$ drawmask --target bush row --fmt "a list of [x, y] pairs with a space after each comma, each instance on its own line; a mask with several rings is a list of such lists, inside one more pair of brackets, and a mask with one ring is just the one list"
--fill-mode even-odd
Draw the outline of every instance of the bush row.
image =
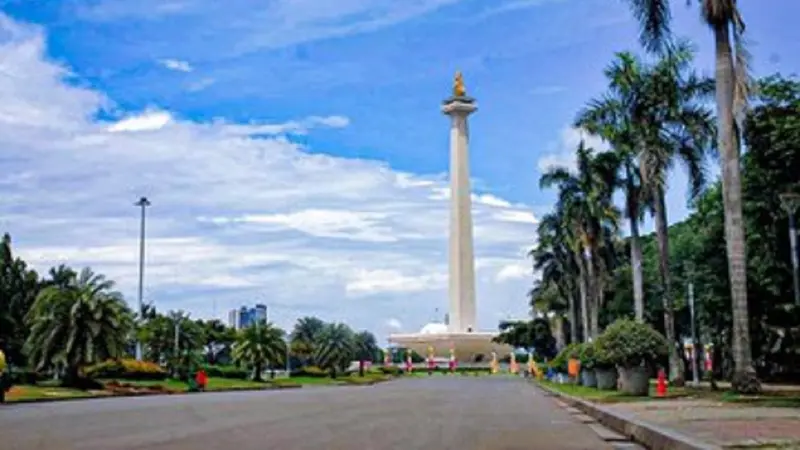
[[132, 359], [120, 359], [118, 360], [109, 360], [84, 368], [83, 371], [86, 377], [91, 379], [120, 378], [135, 380], [165, 380], [168, 376], [168, 372], [158, 364], [146, 361], [139, 361]]
[[589, 370], [596, 368], [635, 367], [643, 365], [653, 367], [669, 354], [669, 344], [663, 336], [649, 325], [627, 319], [620, 319], [611, 324], [594, 342], [574, 343], [566, 346], [548, 365], [558, 372], [566, 373], [568, 369], [568, 363], [570, 359], [576, 359], [580, 361], [581, 368]]

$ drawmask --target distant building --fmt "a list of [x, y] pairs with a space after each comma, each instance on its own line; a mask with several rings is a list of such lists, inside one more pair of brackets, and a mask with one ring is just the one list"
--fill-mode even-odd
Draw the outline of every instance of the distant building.
[[267, 320], [267, 306], [263, 304], [256, 304], [252, 309], [245, 306], [235, 309], [229, 311], [228, 320], [229, 326], [236, 329], [242, 329], [253, 325], [256, 323], [265, 323]]
[[228, 327], [235, 329], [241, 329], [241, 323], [239, 311], [240, 310], [234, 309], [229, 311], [228, 316]]

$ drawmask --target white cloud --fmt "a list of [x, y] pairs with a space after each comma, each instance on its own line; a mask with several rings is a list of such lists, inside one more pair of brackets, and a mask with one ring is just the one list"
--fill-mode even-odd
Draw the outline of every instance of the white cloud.
[[399, 320], [395, 318], [390, 318], [386, 320], [385, 325], [389, 328], [394, 330], [398, 330], [402, 329], [402, 322]]
[[163, 111], [149, 111], [144, 113], [136, 115], [126, 118], [114, 123], [108, 127], [108, 131], [113, 132], [128, 132], [151, 131], [162, 129], [173, 121], [171, 114]]
[[591, 134], [581, 129], [573, 127], [566, 127], [561, 130], [559, 140], [550, 146], [549, 152], [539, 158], [537, 165], [540, 172], [547, 172], [550, 168], [559, 167], [566, 168], [569, 170], [575, 170], [576, 165], [575, 152], [581, 141], [584, 140], [586, 146], [592, 148], [598, 152], [607, 150], [610, 148], [608, 143], [600, 137]]
[[[142, 195], [153, 201], [147, 212], [145, 298], [163, 309], [184, 308], [201, 318], [255, 300], [267, 302], [284, 327], [300, 315], [319, 315], [328, 320], [343, 320], [363, 329], [382, 323], [386, 317], [399, 317], [412, 330], [427, 322], [433, 306], [446, 307], [448, 200], [446, 179], [440, 174], [423, 175], [397, 172], [385, 163], [315, 154], [282, 136], [323, 127], [337, 128], [351, 125], [345, 116], [316, 116], [283, 123], [235, 123], [222, 119], [204, 123], [180, 119], [168, 111], [153, 108], [109, 123], [95, 119], [99, 110], [114, 105], [104, 94], [63, 81], [70, 71], [44, 58], [44, 39], [37, 28], [16, 24], [0, 14], [0, 157], [7, 175], [0, 181], [0, 228], [12, 234], [17, 253], [41, 271], [59, 263], [90, 267], [113, 278], [127, 298], [135, 298], [138, 263], [139, 210], [132, 203]], [[520, 261], [519, 250], [534, 234], [533, 217], [525, 205], [516, 205], [490, 194], [478, 193], [473, 197], [477, 259], [494, 258], [492, 264], [478, 268], [479, 311], [484, 311], [482, 327], [494, 328], [492, 309], [525, 310], [526, 279], [495, 280], [499, 265]]]
[[500, 282], [515, 279], [523, 279], [532, 277], [532, 271], [531, 267], [520, 262], [507, 265], [501, 268], [496, 275], [496, 280]]
[[193, 71], [194, 69], [189, 62], [180, 60], [172, 59], [163, 59], [158, 61], [161, 65], [170, 70], [189, 73]]

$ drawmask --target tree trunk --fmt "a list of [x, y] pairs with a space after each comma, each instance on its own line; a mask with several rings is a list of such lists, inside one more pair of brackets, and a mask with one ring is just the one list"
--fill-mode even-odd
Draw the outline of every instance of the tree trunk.
[[603, 278], [604, 275], [599, 267], [596, 267], [596, 277], [597, 275], [595, 286], [595, 302], [592, 307], [591, 312], [591, 316], [593, 335], [593, 339], [595, 339], [600, 335], [601, 331], [599, 325], [599, 310], [603, 307], [605, 300], [605, 282]]
[[583, 258], [581, 253], [577, 252], [575, 255], [576, 262], [579, 268], [579, 280], [580, 302], [580, 311], [582, 326], [582, 331], [581, 342], [585, 342], [590, 337], [588, 307], [588, 296], [587, 275]]
[[664, 311], [664, 319], [665, 337], [670, 346], [669, 353], [669, 380], [673, 385], [680, 386], [684, 385], [684, 376], [680, 357], [677, 351], [674, 320], [674, 314], [671, 293], [671, 285], [669, 263], [669, 250], [667, 220], [666, 208], [663, 189], [658, 189], [654, 203], [655, 220], [659, 257], [659, 270], [662, 286], [662, 299]]
[[254, 381], [258, 382], [262, 381], [262, 368], [261, 364], [256, 364], [254, 368]]
[[644, 322], [644, 297], [643, 286], [642, 251], [639, 236], [639, 230], [638, 217], [632, 217], [630, 220], [630, 230], [631, 262], [633, 283], [634, 305], [635, 317], [638, 322]]
[[576, 301], [577, 301], [574, 295], [574, 289], [571, 289], [571, 293], [568, 300], [569, 304], [570, 339], [570, 343], [575, 342], [579, 342], [578, 335], [578, 323], [579, 321]]
[[365, 373], [364, 374], [364, 369], [365, 363], [363, 359], [360, 359], [359, 362], [359, 377], [364, 377]]
[[589, 336], [593, 341], [597, 336], [598, 316], [597, 293], [598, 285], [596, 277], [596, 272], [594, 264], [594, 259], [593, 250], [589, 249], [587, 253], [588, 257], [585, 263], [587, 270], [587, 302], [589, 310], [590, 323], [589, 328]]
[[746, 270], [746, 251], [743, 219], [739, 153], [739, 140], [734, 119], [734, 67], [730, 42], [728, 23], [714, 25], [716, 48], [716, 92], [718, 127], [718, 147], [721, 153], [721, 163], [726, 244], [732, 303], [732, 318], [733, 324], [732, 347], [735, 370], [733, 388], [738, 391], [760, 389], [752, 361], [749, 327]]

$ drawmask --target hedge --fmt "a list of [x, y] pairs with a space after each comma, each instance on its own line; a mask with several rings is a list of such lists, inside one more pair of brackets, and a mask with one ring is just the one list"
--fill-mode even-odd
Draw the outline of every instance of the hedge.
[[119, 360], [109, 360], [87, 367], [83, 369], [84, 375], [89, 378], [96, 379], [110, 378], [119, 379], [142, 380], [165, 380], [168, 376], [168, 372], [156, 363], [145, 361], [137, 361], [133, 359], [121, 359]]
[[330, 373], [318, 367], [314, 366], [309, 366], [297, 369], [291, 372], [291, 377], [301, 377], [322, 378], [329, 377]]
[[233, 366], [209, 365], [204, 368], [208, 377], [213, 377], [231, 379], [238, 379], [243, 380], [248, 379], [250, 375], [250, 371]]

